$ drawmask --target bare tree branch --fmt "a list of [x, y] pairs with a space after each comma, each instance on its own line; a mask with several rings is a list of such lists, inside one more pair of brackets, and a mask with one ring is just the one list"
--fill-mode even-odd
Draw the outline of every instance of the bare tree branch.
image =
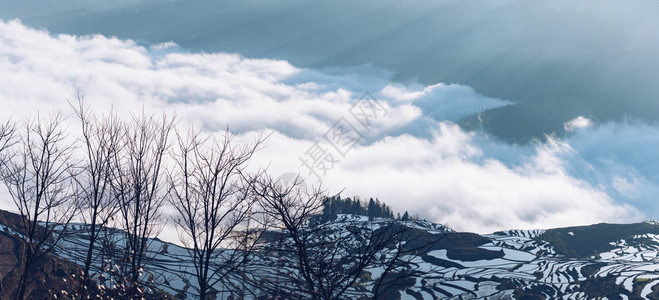
[[[267, 177], [261, 177], [255, 184], [261, 210], [277, 221], [264, 235], [261, 261], [270, 264], [276, 263], [278, 267], [255, 267], [254, 294], [263, 294], [290, 299], [349, 299], [365, 297], [377, 299], [392, 286], [392, 282], [414, 276], [423, 276], [423, 271], [406, 272], [411, 262], [429, 251], [440, 238], [415, 230], [405, 222], [398, 222], [391, 219], [371, 220], [345, 218], [332, 221], [329, 217], [321, 214], [324, 196], [320, 188], [306, 189], [302, 180], [298, 177], [289, 186]], [[383, 270], [381, 277], [369, 279], [365, 275], [375, 269]]]
[[120, 222], [119, 227], [125, 231], [125, 249], [122, 256], [121, 273], [126, 274], [126, 278], [120, 278], [130, 294], [126, 297], [139, 298], [147, 281], [143, 277], [143, 267], [151, 258], [147, 256], [147, 250], [150, 244], [148, 239], [157, 235], [161, 229], [161, 225], [165, 221], [161, 213], [161, 209], [167, 198], [169, 193], [165, 180], [164, 159], [169, 147], [169, 141], [170, 133], [175, 124], [175, 118], [170, 119], [164, 114], [161, 119], [156, 119], [152, 116], [147, 117], [143, 112], [142, 116], [134, 117], [132, 122], [124, 126], [123, 141], [123, 146], [115, 157], [114, 164], [115, 173], [111, 183], [113, 193], [117, 198], [120, 215]]
[[171, 172], [169, 178], [172, 194], [172, 204], [178, 212], [175, 219], [181, 241], [188, 249], [194, 265], [194, 277], [198, 284], [196, 296], [200, 299], [213, 298], [211, 292], [216, 284], [223, 283], [223, 287], [230, 287], [228, 276], [246, 262], [256, 242], [257, 236], [253, 234], [254, 228], [249, 227], [254, 201], [249, 191], [250, 186], [246, 179], [245, 168], [263, 140], [262, 136], [258, 137], [253, 145], [238, 146], [233, 143], [234, 134], [230, 132], [218, 133], [202, 138], [200, 133], [191, 131], [184, 135], [177, 131], [178, 143], [175, 153], [176, 168]]
[[5, 161], [9, 159], [9, 153], [5, 152], [9, 148], [15, 143], [15, 124], [10, 120], [8, 120], [4, 123], [0, 123], [0, 168], [3, 166]]
[[37, 117], [35, 120], [25, 123], [23, 135], [14, 156], [6, 162], [6, 166], [3, 170], [3, 178], [12, 199], [22, 220], [22, 233], [26, 242], [22, 250], [21, 261], [22, 271], [15, 298], [20, 299], [24, 298], [31, 268], [34, 262], [52, 250], [62, 237], [67, 226], [73, 215], [71, 201], [75, 197], [76, 193], [72, 183], [73, 172], [75, 168], [72, 156], [73, 144], [66, 142], [66, 135], [62, 127], [62, 115], [58, 113], [48, 118]]
[[112, 194], [111, 181], [115, 175], [115, 163], [117, 154], [121, 151], [123, 135], [122, 124], [113, 112], [98, 119], [90, 108], [85, 106], [83, 99], [79, 94], [77, 106], [71, 104], [80, 123], [81, 135], [78, 142], [83, 146], [84, 161], [80, 166], [80, 174], [74, 178], [81, 193], [76, 202], [77, 215], [85, 225], [85, 231], [88, 235], [88, 241], [85, 259], [83, 263], [83, 279], [85, 284], [89, 286], [91, 277], [90, 271], [92, 264], [96, 262], [97, 258], [94, 254], [95, 248], [98, 244], [101, 231], [119, 210], [117, 198]]

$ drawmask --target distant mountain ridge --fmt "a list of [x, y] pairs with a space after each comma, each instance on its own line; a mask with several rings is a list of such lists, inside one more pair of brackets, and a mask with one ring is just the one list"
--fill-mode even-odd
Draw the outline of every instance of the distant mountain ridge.
[[[399, 223], [429, 235], [444, 234], [443, 238], [428, 252], [408, 265], [409, 271], [419, 270], [428, 271], [421, 277], [414, 277], [398, 285], [393, 293], [388, 293], [385, 299], [624, 299], [659, 299], [659, 222], [653, 221], [631, 224], [599, 224], [542, 230], [506, 230], [484, 235], [454, 231], [441, 225], [419, 220], [406, 221], [384, 218], [376, 218], [370, 222], [368, 217], [339, 214], [333, 224], [340, 225], [343, 221], [371, 228], [375, 225]], [[161, 289], [180, 298], [190, 297], [185, 293], [194, 283], [190, 278], [190, 262], [186, 249], [174, 244], [153, 240], [149, 250], [153, 257], [145, 268], [145, 275], [158, 274], [152, 277]], [[56, 255], [80, 265], [83, 255], [81, 249], [86, 238], [85, 227], [74, 223]], [[9, 222], [10, 218], [0, 218], [0, 230], [5, 235], [20, 235], [11, 229], [15, 225]], [[356, 286], [367, 287], [378, 275], [379, 270], [367, 270], [368, 275], [359, 280]], [[260, 270], [267, 273], [269, 268], [276, 268], [265, 255]], [[226, 298], [229, 294], [221, 294], [222, 287], [217, 287], [219, 300]]]

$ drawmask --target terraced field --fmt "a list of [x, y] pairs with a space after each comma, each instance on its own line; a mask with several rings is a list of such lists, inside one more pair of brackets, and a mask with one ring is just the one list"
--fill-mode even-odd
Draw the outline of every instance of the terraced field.
[[[454, 232], [439, 225], [423, 221], [412, 221], [404, 224], [427, 234], [445, 234], [444, 238], [429, 252], [413, 258], [407, 268], [411, 271], [423, 271], [424, 275], [412, 278], [409, 283], [400, 285], [394, 293], [389, 293], [388, 298], [415, 299], [590, 299], [594, 298], [621, 299], [659, 299], [659, 225], [653, 222], [620, 225], [600, 224], [590, 226], [545, 230], [513, 230], [485, 235]], [[163, 289], [174, 295], [186, 296], [191, 287], [195, 285], [192, 275], [192, 263], [186, 250], [179, 246], [152, 239], [149, 251], [150, 259], [145, 271], [145, 279], [149, 277]], [[77, 263], [82, 262], [86, 239], [85, 228], [75, 224], [73, 233], [66, 238], [60, 251], [61, 255]], [[277, 259], [258, 252], [254, 257], [257, 266], [254, 276], [276, 276], [283, 266], [277, 264]], [[371, 228], [398, 221], [381, 219], [370, 222], [364, 217], [343, 216], [334, 222], [339, 229], [342, 221]], [[368, 289], [383, 271], [373, 267], [365, 271], [371, 276], [363, 276], [357, 286]], [[594, 236], [606, 236], [613, 230], [618, 236], [605, 243], [600, 240], [581, 244], [568, 242], [580, 239], [592, 240]], [[120, 231], [111, 231], [117, 248], [122, 248]], [[101, 250], [97, 248], [97, 259], [108, 259]], [[223, 287], [215, 287], [221, 297]], [[358, 293], [355, 289], [346, 293]], [[295, 272], [295, 268], [290, 268], [289, 272]]]

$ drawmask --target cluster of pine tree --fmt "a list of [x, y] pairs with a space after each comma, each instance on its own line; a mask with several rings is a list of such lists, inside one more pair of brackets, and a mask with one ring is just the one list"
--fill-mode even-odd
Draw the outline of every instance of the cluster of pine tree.
[[[357, 197], [352, 198], [348, 197], [342, 199], [340, 195], [327, 197], [323, 200], [323, 216], [328, 218], [331, 220], [335, 219], [337, 214], [347, 214], [368, 216], [370, 220], [377, 218], [386, 218], [395, 219], [394, 214], [390, 207], [377, 199], [370, 198], [368, 202], [363, 202]], [[409, 216], [407, 211], [402, 216], [398, 213], [396, 218], [405, 221], [418, 218]]]

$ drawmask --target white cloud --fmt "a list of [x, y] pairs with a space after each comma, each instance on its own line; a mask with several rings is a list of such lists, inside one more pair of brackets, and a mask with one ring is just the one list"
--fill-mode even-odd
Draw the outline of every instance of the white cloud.
[[512, 102], [503, 100], [484, 97], [475, 92], [472, 88], [463, 85], [455, 84], [446, 85], [441, 83], [424, 87], [416, 86], [406, 86], [399, 84], [389, 84], [382, 89], [381, 94], [385, 97], [397, 102], [410, 102], [423, 109], [425, 114], [437, 120], [443, 120], [456, 121], [469, 115], [490, 109], [512, 104]]
[[[255, 158], [253, 166], [269, 164], [274, 176], [288, 172], [300, 172], [309, 177], [299, 159], [316, 142], [328, 149], [333, 149], [322, 137], [339, 118], [345, 117], [363, 131], [367, 141], [356, 145], [344, 157], [335, 153], [338, 162], [326, 173], [325, 185], [331, 193], [345, 188], [345, 196], [377, 197], [399, 210], [407, 210], [460, 229], [482, 232], [508, 228], [550, 227], [608, 221], [633, 221], [643, 218], [636, 207], [620, 203], [618, 193], [643, 197], [650, 189], [635, 194], [631, 191], [656, 186], [655, 171], [639, 169], [643, 161], [606, 156], [612, 152], [595, 150], [597, 145], [611, 145], [619, 156], [631, 147], [622, 139], [611, 141], [611, 137], [627, 137], [639, 130], [637, 126], [614, 130], [605, 126], [597, 127], [581, 120], [570, 126], [580, 128], [567, 140], [552, 139], [535, 145], [510, 145], [498, 142], [481, 133], [465, 132], [451, 121], [484, 109], [511, 104], [506, 101], [482, 96], [469, 87], [455, 84], [422, 86], [391, 83], [391, 73], [366, 67], [320, 70], [301, 69], [281, 60], [251, 59], [224, 53], [196, 54], [183, 53], [176, 45], [167, 43], [146, 49], [133, 42], [100, 36], [75, 37], [67, 35], [51, 36], [45, 32], [27, 28], [17, 21], [0, 22], [0, 118], [20, 118], [57, 109], [70, 113], [66, 99], [75, 97], [77, 91], [84, 93], [88, 102], [103, 112], [111, 107], [123, 114], [164, 110], [178, 115], [186, 123], [213, 130], [229, 127], [242, 133], [239, 140], [250, 141], [255, 131], [269, 128], [275, 131]], [[371, 91], [382, 103], [388, 114], [374, 122], [368, 132], [351, 119], [350, 108], [365, 91]], [[655, 127], [641, 127], [643, 131], [659, 136]], [[643, 158], [656, 157], [655, 152], [642, 152]], [[611, 174], [630, 174], [618, 180]]]
[[178, 48], [179, 46], [178, 44], [172, 41], [167, 41], [169, 42], [160, 43], [153, 45], [149, 48], [152, 50], [163, 50], [173, 48]]
[[565, 123], [564, 124], [564, 129], [569, 132], [575, 131], [576, 130], [583, 129], [587, 128], [591, 126], [593, 122], [589, 119], [582, 116], [578, 116], [578, 117], [571, 120]]
[[656, 203], [656, 196], [659, 192], [659, 153], [655, 150], [659, 148], [659, 126], [626, 121], [626, 123], [611, 123], [601, 124], [577, 131], [566, 140], [579, 155], [570, 161], [570, 173], [589, 182], [593, 185], [602, 185], [604, 190], [612, 197], [621, 202], [626, 202], [640, 208], [648, 218], [656, 218], [659, 213], [659, 207]]
[[618, 204], [603, 191], [582, 180], [570, 176], [564, 167], [570, 162], [563, 157], [566, 145], [537, 146], [537, 153], [521, 166], [508, 166], [496, 159], [483, 157], [472, 135], [462, 131], [455, 125], [443, 122], [430, 140], [404, 136], [385, 139], [369, 147], [357, 148], [327, 179], [332, 186], [346, 186], [345, 194], [370, 195], [384, 200], [395, 199], [391, 206], [399, 210], [408, 210], [441, 222], [445, 222], [457, 229], [488, 232], [505, 228], [543, 228], [608, 221], [624, 222], [641, 218], [640, 213], [630, 205]]

